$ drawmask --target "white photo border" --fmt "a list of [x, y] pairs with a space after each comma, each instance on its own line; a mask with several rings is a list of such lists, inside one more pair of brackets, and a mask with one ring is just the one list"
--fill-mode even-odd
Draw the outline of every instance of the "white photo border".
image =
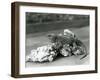
[[[20, 41], [19, 45], [20, 43], [19, 59], [20, 59], [19, 64], [20, 65], [19, 68], [20, 68], [19, 72], [20, 76], [22, 74], [36, 74], [45, 73], [49, 73], [62, 72], [83, 71], [95, 70], [95, 11], [93, 10], [82, 9], [66, 8], [46, 7], [30, 6], [20, 6], [19, 8], [20, 12], [19, 10], [20, 14], [19, 12], [20, 16], [19, 17], [20, 22], [19, 26], [20, 34], [19, 43]], [[25, 16], [25, 12], [32, 12], [47, 13], [54, 13], [63, 14], [61, 13], [66, 14], [66, 13], [69, 14], [77, 14], [86, 15], [90, 15], [90, 46], [89, 44], [90, 48], [90, 64], [88, 65], [81, 65], [69, 66], [65, 67], [67, 66], [62, 66], [46, 67], [41, 67], [35, 68], [37, 67], [29, 68], [25, 68], [25, 34], [26, 28], [25, 19], [26, 21]]]

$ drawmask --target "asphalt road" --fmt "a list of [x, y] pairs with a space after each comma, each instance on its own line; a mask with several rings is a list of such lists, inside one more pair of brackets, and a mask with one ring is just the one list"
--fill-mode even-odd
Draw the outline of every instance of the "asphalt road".
[[[75, 56], [67, 57], [59, 56], [52, 62], [37, 63], [33, 62], [28, 62], [25, 64], [27, 68], [28, 67], [43, 67], [46, 66], [44, 67], [49, 66], [56, 66], [71, 65], [76, 65], [89, 64], [89, 55], [85, 58], [81, 60], [80, 59], [81, 56], [84, 56], [82, 55], [80, 56]], [[27, 55], [31, 53], [29, 52], [33, 49], [35, 49], [40, 46], [46, 45], [50, 43], [47, 37], [47, 34], [55, 33], [59, 34], [57, 33], [63, 33], [63, 30], [56, 30], [47, 32], [35, 33], [26, 35], [26, 53], [25, 54]], [[86, 46], [89, 53], [89, 26], [84, 26], [86, 27], [76, 28], [69, 28], [70, 30], [76, 34], [81, 41], [83, 41], [83, 42]]]

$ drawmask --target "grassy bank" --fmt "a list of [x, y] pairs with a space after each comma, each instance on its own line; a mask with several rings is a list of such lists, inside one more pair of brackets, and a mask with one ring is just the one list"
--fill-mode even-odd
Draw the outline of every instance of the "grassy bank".
[[89, 20], [87, 19], [79, 19], [81, 20], [67, 21], [54, 22], [46, 23], [32, 24], [32, 23], [30, 24], [26, 24], [26, 34], [37, 33], [38, 32], [42, 32], [49, 31], [62, 29], [69, 28], [76, 28], [83, 27], [89, 25]]

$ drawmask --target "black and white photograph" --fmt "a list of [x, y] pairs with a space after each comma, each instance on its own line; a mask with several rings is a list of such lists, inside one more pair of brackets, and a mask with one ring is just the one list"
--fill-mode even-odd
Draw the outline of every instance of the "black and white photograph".
[[25, 47], [26, 63], [26, 67], [43, 67], [52, 66], [75, 65], [81, 65], [85, 64], [85, 65], [89, 64], [89, 28], [90, 28], [89, 21], [89, 15], [85, 15], [79, 14], [81, 15], [71, 14], [59, 14], [45, 13], [41, 13], [27, 12], [25, 13], [26, 19], [26, 38]]
[[11, 55], [12, 61], [12, 76], [15, 77], [31, 77], [46, 76], [65, 75], [76, 74], [97, 73], [97, 7], [89, 6], [69, 5], [65, 5], [49, 4], [20, 2], [14, 2], [16, 3], [12, 3], [12, 57]]

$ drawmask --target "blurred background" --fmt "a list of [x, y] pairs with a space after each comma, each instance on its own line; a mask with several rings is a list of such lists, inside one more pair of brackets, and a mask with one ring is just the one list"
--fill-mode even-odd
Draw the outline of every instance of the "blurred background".
[[38, 13], [26, 12], [26, 33], [28, 34], [37, 32], [50, 31], [51, 30], [62, 29], [74, 27], [76, 28], [83, 27], [89, 25], [89, 15], [82, 15], [68, 14], [54, 14], [50, 13], [52, 14], [48, 13]]

